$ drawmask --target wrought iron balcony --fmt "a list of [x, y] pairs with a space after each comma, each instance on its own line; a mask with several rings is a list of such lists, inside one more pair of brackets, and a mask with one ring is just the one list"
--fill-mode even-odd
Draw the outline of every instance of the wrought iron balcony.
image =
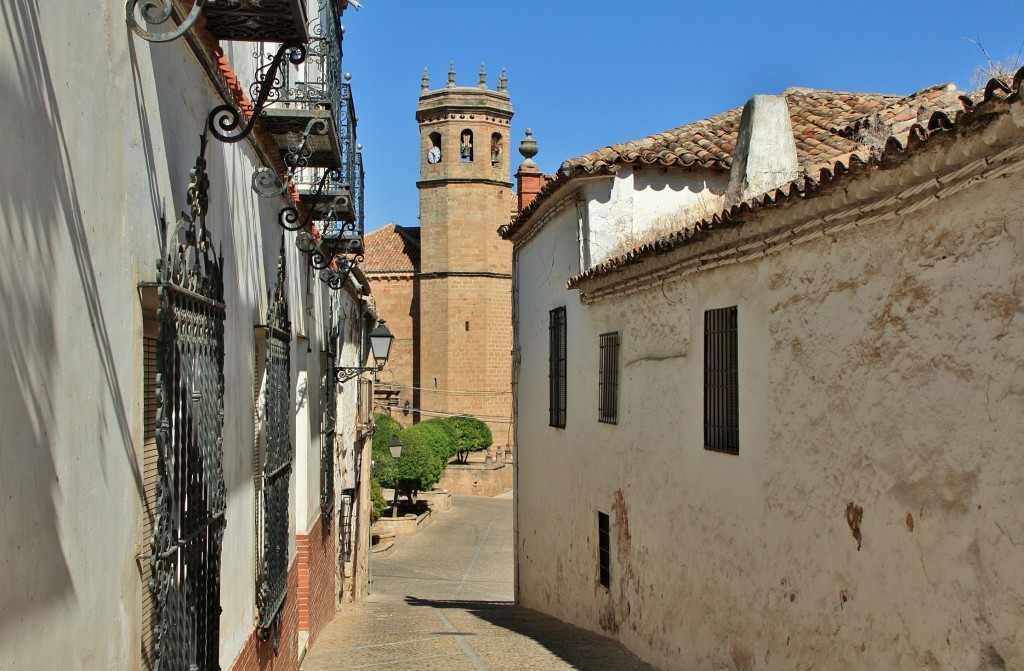
[[[340, 143], [340, 97], [342, 55], [340, 22], [335, 3], [327, 1], [321, 3], [318, 15], [309, 26], [310, 39], [301, 62], [291, 62], [278, 72], [273, 87], [261, 116], [261, 127], [274, 137], [286, 165], [291, 170], [307, 167], [342, 168], [343, 153]], [[258, 81], [273, 66], [275, 45], [261, 45], [256, 51]], [[311, 126], [313, 120], [323, 122]], [[301, 144], [301, 152], [295, 150]]]
[[236, 41], [262, 41], [296, 45], [305, 43], [308, 38], [305, 0], [196, 0], [191, 4], [182, 0], [126, 0], [126, 16], [128, 24], [141, 37], [152, 42], [166, 42], [180, 37], [194, 25], [201, 13], [206, 19], [206, 26], [218, 39]]

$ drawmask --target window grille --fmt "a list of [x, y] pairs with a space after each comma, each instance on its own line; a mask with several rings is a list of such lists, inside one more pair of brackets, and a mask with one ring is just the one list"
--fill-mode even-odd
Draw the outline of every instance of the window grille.
[[347, 488], [342, 490], [342, 501], [340, 525], [340, 557], [342, 562], [347, 562], [351, 560], [352, 556], [352, 521], [354, 510], [355, 488]]
[[[334, 375], [334, 369], [336, 364], [335, 353], [335, 345], [338, 335], [337, 325], [331, 327], [326, 336], [326, 359], [322, 373], [325, 388], [321, 435], [322, 439], [321, 452], [321, 487], [320, 506], [326, 522], [330, 519], [335, 505], [334, 498], [335, 487], [334, 466], [335, 461], [337, 385]], [[333, 321], [333, 312], [330, 318]]]
[[610, 522], [608, 514], [598, 511], [598, 518], [599, 561], [599, 580], [601, 585], [606, 588], [610, 588]]
[[735, 454], [739, 452], [738, 374], [738, 335], [737, 306], [705, 311], [704, 388], [704, 443], [706, 449]]
[[258, 635], [264, 640], [268, 640], [273, 630], [275, 652], [277, 651], [281, 614], [287, 593], [289, 530], [289, 483], [292, 466], [292, 450], [290, 425], [291, 411], [291, 329], [286, 292], [285, 250], [283, 237], [275, 290], [269, 298], [266, 330], [266, 383], [264, 395], [264, 414], [266, 442], [266, 455], [263, 467], [263, 553], [261, 565], [262, 573], [257, 595], [257, 604], [259, 616]]
[[[226, 501], [222, 464], [222, 436], [224, 405], [224, 318], [222, 260], [211, 259], [209, 236], [200, 228], [200, 247], [187, 244], [160, 262], [158, 329], [156, 358], [158, 407], [155, 421], [157, 454], [156, 510], [151, 561], [152, 579], [150, 586], [156, 601], [154, 633], [155, 670], [186, 669], [219, 670], [220, 596], [220, 563]], [[201, 169], [193, 181], [201, 188]]]
[[600, 340], [599, 403], [599, 421], [603, 423], [617, 424], [619, 375], [619, 356], [620, 340], [618, 331], [599, 335]]
[[566, 379], [567, 375], [566, 308], [562, 306], [549, 311], [549, 426], [565, 429], [566, 423], [567, 391]]
[[[144, 319], [143, 356], [144, 404], [143, 478], [144, 493], [142, 527], [142, 547], [151, 552], [156, 519], [158, 466], [159, 459], [156, 441], [156, 423], [158, 407], [157, 381], [158, 323], [153, 319]], [[140, 563], [142, 583], [144, 587], [142, 591], [141, 664], [142, 671], [152, 671], [155, 665], [156, 657], [154, 628], [156, 613], [155, 594], [148, 588], [153, 576], [153, 563], [147, 560]]]

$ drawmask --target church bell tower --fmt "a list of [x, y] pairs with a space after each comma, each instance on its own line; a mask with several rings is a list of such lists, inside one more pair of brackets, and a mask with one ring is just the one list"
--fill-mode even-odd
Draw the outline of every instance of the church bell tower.
[[419, 376], [421, 408], [444, 414], [472, 414], [487, 422], [492, 429], [496, 446], [511, 443], [511, 245], [497, 236], [496, 229], [509, 221], [514, 195], [510, 177], [509, 138], [513, 111], [503, 70], [495, 90], [489, 89], [483, 65], [476, 87], [456, 87], [454, 63], [444, 88], [431, 90], [424, 71], [416, 117], [420, 132], [420, 173], [419, 188], [421, 251], [419, 277]]

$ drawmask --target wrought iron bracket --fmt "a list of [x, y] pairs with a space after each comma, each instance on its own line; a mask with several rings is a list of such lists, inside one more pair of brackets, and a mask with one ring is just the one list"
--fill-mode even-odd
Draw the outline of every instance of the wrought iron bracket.
[[153, 25], [160, 25], [170, 20], [173, 13], [173, 0], [126, 0], [126, 21], [129, 27], [138, 35], [145, 40], [158, 43], [172, 41], [184, 35], [197, 21], [207, 0], [195, 0], [191, 11], [177, 27], [165, 32], [153, 32], [146, 30], [136, 17], [137, 8], [144, 22]]
[[273, 91], [279, 91], [284, 82], [278, 76], [281, 65], [286, 58], [291, 63], [297, 65], [303, 63], [306, 57], [306, 45], [293, 43], [282, 45], [259, 81], [253, 84], [252, 91], [258, 93], [247, 122], [243, 125], [242, 121], [243, 113], [233, 106], [225, 104], [214, 107], [208, 116], [208, 126], [214, 137], [225, 143], [235, 143], [244, 139], [252, 132], [256, 120], [263, 111]]
[[311, 119], [295, 144], [290, 146], [284, 158], [287, 169], [283, 179], [279, 179], [274, 171], [266, 167], [261, 167], [254, 171], [252, 179], [252, 189], [259, 196], [263, 198], [272, 198], [282, 195], [287, 189], [288, 183], [293, 180], [296, 173], [300, 168], [307, 167], [309, 158], [313, 152], [307, 146], [309, 139], [312, 135], [322, 135], [328, 133], [328, 127], [326, 121], [322, 119]]
[[345, 259], [340, 262], [345, 266], [343, 270], [336, 269], [330, 266], [320, 270], [319, 279], [323, 282], [327, 284], [330, 289], [335, 290], [339, 290], [346, 282], [357, 262], [362, 260], [361, 256], [354, 259]]
[[[345, 232], [355, 232], [355, 223], [343, 223], [340, 231], [338, 231], [336, 236], [329, 238], [322, 236], [319, 242], [315, 243], [315, 247], [310, 252], [310, 264], [316, 270], [322, 270], [330, 266], [334, 260], [334, 258], [343, 252], [338, 248], [339, 240], [343, 240]], [[342, 197], [337, 197], [332, 205], [332, 209]]]
[[336, 367], [333, 372], [336, 382], [342, 384], [354, 378], [363, 373], [370, 372], [379, 372], [383, 370], [383, 365], [378, 365], [369, 367]]
[[323, 175], [311, 192], [313, 201], [309, 208], [307, 216], [300, 219], [297, 208], [293, 205], [288, 205], [280, 210], [278, 220], [279, 225], [286, 230], [295, 231], [308, 228], [312, 220], [312, 216], [321, 202], [327, 198], [325, 194], [327, 180], [337, 182], [341, 180], [341, 170], [336, 168], [325, 171]]

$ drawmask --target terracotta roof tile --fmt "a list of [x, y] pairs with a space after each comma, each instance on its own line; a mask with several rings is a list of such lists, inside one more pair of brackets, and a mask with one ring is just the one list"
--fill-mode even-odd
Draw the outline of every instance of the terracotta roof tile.
[[[962, 109], [961, 95], [951, 83], [928, 88], [907, 96], [842, 92], [792, 87], [784, 92], [789, 107], [800, 168], [805, 176], [817, 176], [821, 169], [831, 167], [837, 162], [868, 159], [872, 149], [863, 139], [861, 130], [873, 126], [887, 129], [893, 127], [903, 143], [911, 125], [939, 110]], [[638, 140], [610, 146], [563, 163], [558, 172], [530, 205], [499, 230], [505, 238], [512, 234], [548, 196], [576, 176], [606, 172], [615, 165], [655, 165], [691, 167], [727, 171], [732, 164], [743, 107]]]
[[369, 274], [393, 272], [413, 272], [418, 269], [420, 261], [420, 229], [416, 227], [402, 227], [392, 223], [365, 236], [365, 258], [361, 265], [364, 271]]
[[[866, 160], [853, 153], [848, 161], [837, 160], [821, 168], [817, 175], [809, 174], [779, 188], [723, 210], [693, 225], [654, 241], [642, 245], [624, 254], [605, 261], [570, 279], [566, 286], [573, 288], [588, 279], [610, 274], [621, 268], [705, 238], [708, 232], [716, 228], [741, 224], [750, 213], [794, 199], [804, 197], [828, 184], [844, 179], [846, 174], [863, 172], [872, 166], [901, 160], [906, 154], [917, 150], [934, 137], [958, 127], [969, 127], [972, 120], [982, 117], [990, 109], [997, 111], [999, 105], [1024, 104], [1024, 67], [1010, 77], [990, 80], [987, 86], [974, 92], [957, 96], [959, 111], [953, 112], [950, 95], [959, 93], [948, 85], [927, 89], [889, 104], [876, 118], [891, 119], [904, 115], [904, 106], [916, 109], [914, 116], [922, 123], [914, 123], [905, 130], [889, 136], [882, 150], [869, 155]], [[844, 127], [844, 133], [864, 126], [864, 119]]]

